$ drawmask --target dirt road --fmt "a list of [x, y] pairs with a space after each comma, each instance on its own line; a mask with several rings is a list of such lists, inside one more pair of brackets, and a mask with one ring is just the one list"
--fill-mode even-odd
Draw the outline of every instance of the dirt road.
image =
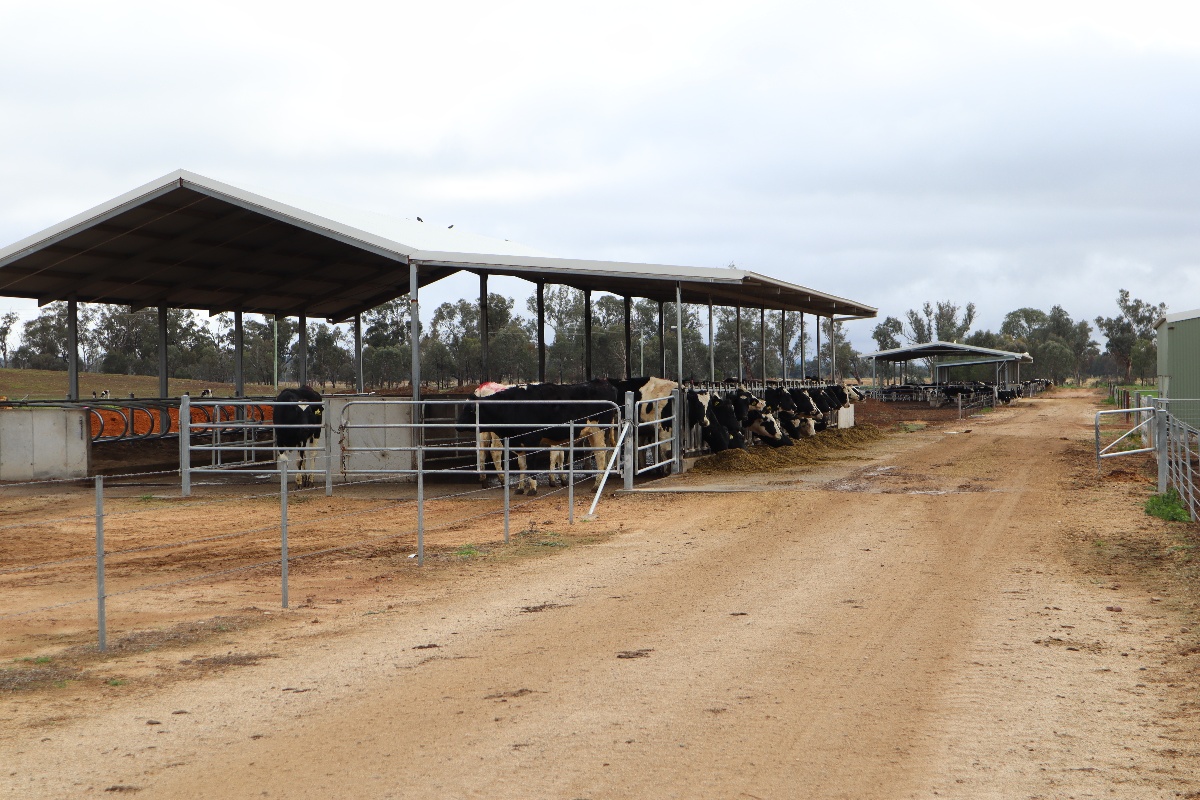
[[495, 560], [344, 603], [322, 594], [275, 626], [237, 632], [172, 660], [229, 655], [229, 668], [196, 680], [163, 680], [143, 690], [71, 698], [43, 694], [0, 698], [0, 793], [15, 797], [67, 797], [138, 791], [140, 797], [793, 798], [919, 798], [1200, 797], [1194, 656], [1195, 605], [1156, 586], [1106, 573], [1092, 543], [1121, 535], [1167, 536], [1170, 532], [1135, 505], [1142, 484], [1090, 481], [1078, 470], [1094, 398], [1061, 392], [1011, 410], [887, 439], [838, 462], [766, 475], [686, 476], [672, 485], [697, 490], [713, 484], [756, 491], [645, 493], [606, 503], [599, 522], [615, 532], [593, 545], [570, 547], [550, 558]]

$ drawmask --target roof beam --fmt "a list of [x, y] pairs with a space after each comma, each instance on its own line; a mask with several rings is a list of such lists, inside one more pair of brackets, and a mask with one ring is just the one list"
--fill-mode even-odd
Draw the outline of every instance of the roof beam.
[[[243, 219], [250, 219], [252, 214], [236, 207], [235, 210], [194, 226], [139, 253], [132, 257], [122, 260], [119, 265], [114, 265], [114, 270], [136, 267], [141, 264], [147, 264], [175, 247], [186, 245], [221, 226]], [[165, 269], [183, 264], [188, 259], [180, 259], [132, 281], [129, 285], [135, 285], [157, 274]], [[95, 285], [109, 280], [110, 276], [103, 276], [81, 286], [78, 291], [86, 292]], [[245, 235], [246, 231], [240, 231], [237, 236]]]

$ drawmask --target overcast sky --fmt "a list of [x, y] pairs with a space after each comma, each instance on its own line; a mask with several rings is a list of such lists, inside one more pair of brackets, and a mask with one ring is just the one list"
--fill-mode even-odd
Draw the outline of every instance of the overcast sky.
[[[180, 167], [257, 192], [300, 194], [518, 241], [557, 255], [745, 268], [880, 307], [881, 318], [939, 298], [979, 305], [977, 327], [996, 328], [1010, 309], [1062, 304], [1075, 319], [1114, 314], [1118, 288], [1177, 311], [1200, 307], [1200, 4], [1192, 2], [1003, 2], [687, 3], [211, 2], [0, 3], [0, 247]], [[428, 298], [437, 301], [478, 292], [474, 279], [448, 281]], [[870, 321], [848, 326], [859, 349], [871, 349]], [[0, 298], [0, 309], [35, 315], [35, 303]], [[527, 294], [526, 283], [493, 281], [510, 295]]]

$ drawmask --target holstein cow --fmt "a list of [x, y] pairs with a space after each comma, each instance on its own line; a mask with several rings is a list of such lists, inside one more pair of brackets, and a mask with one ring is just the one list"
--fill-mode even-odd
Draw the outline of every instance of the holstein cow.
[[[618, 402], [623, 405], [627, 391], [635, 394], [636, 413], [638, 418], [636, 422], [645, 426], [639, 428], [637, 440], [640, 444], [646, 441], [646, 430], [651, 431], [654, 442], [659, 442], [659, 447], [644, 450], [647, 458], [653, 458], [655, 464], [670, 460], [671, 450], [670, 438], [662, 435], [663, 430], [670, 430], [671, 424], [669, 419], [664, 426], [663, 417], [673, 417], [670, 399], [673, 391], [680, 385], [673, 381], [651, 376], [633, 378], [626, 380], [610, 380], [611, 384], [618, 392]], [[668, 458], [662, 458], [664, 449]], [[615, 446], [615, 438], [611, 443]]]
[[307, 384], [296, 389], [285, 389], [277, 396], [273, 411], [273, 423], [277, 449], [282, 453], [293, 449], [297, 451], [296, 469], [300, 471], [297, 475], [296, 484], [298, 489], [316, 485], [313, 476], [304, 472], [306, 465], [306, 448], [320, 437], [323, 417], [323, 397]]
[[766, 403], [743, 387], [739, 386], [736, 390], [728, 393], [725, 398], [732, 403], [744, 430], [757, 437], [772, 447], [788, 446], [792, 444], [791, 438], [783, 433], [771, 410]]
[[[502, 471], [503, 437], [498, 433], [480, 429], [477, 434], [477, 467], [479, 471], [479, 480], [486, 486], [494, 487], [501, 485], [499, 475]], [[495, 382], [484, 382], [472, 393], [475, 398], [489, 397], [497, 393], [515, 387]], [[464, 418], [471, 412], [470, 422], [474, 422], [474, 410], [477, 406], [467, 405], [458, 421], [458, 430], [462, 430]], [[490, 456], [495, 472], [489, 476], [487, 472], [488, 456]]]
[[689, 389], [686, 396], [687, 419], [690, 427], [701, 426], [701, 438], [713, 453], [725, 451], [732, 446], [732, 438], [730, 433], [721, 423], [717, 417], [711, 405], [715, 398], [710, 392], [698, 392], [693, 389]]
[[[518, 480], [517, 493], [537, 494], [537, 480], [527, 473], [528, 461], [524, 448], [552, 445], [551, 483], [559, 481], [557, 473], [562, 468], [562, 446], [570, 441], [570, 423], [575, 422], [576, 440], [582, 440], [593, 448], [598, 470], [607, 468], [606, 443], [602, 425], [610, 424], [615, 418], [616, 392], [607, 381], [598, 380], [583, 384], [570, 385], [540, 384], [505, 389], [467, 404], [457, 421], [458, 430], [472, 430], [477, 424], [481, 434], [488, 433], [501, 443], [506, 437], [516, 452], [518, 466], [522, 473]], [[493, 443], [492, 455], [498, 469], [502, 469]]]
[[793, 439], [806, 438], [815, 435], [815, 428], [812, 420], [807, 413], [803, 413], [789, 390], [783, 387], [772, 387], [767, 389], [765, 397], [769, 407], [775, 410], [776, 417], [785, 433]]

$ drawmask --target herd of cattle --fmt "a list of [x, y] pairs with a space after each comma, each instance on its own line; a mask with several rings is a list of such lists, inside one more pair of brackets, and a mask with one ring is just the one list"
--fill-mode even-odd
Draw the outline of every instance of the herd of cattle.
[[[455, 425], [460, 434], [475, 433], [479, 480], [495, 486], [504, 470], [504, 443], [506, 439], [518, 471], [517, 493], [536, 494], [538, 487], [534, 471], [528, 469], [528, 454], [542, 449], [549, 453], [549, 485], [562, 486], [566, 450], [573, 445], [593, 458], [599, 472], [607, 468], [609, 454], [615, 447], [627, 393], [634, 393], [638, 443], [649, 444], [640, 455], [648, 465], [668, 463], [671, 457], [672, 433], [678, 417], [673, 406], [678, 383], [655, 377], [642, 377], [625, 380], [599, 379], [577, 384], [544, 383], [516, 386], [488, 383], [481, 385], [459, 413]], [[684, 430], [699, 427], [702, 440], [713, 453], [760, 443], [773, 447], [789, 446], [795, 440], [810, 437], [827, 427], [830, 413], [864, 397], [855, 387], [838, 385], [797, 387], [769, 386], [760, 397], [733, 381], [727, 387], [686, 388], [683, 412]], [[273, 410], [276, 445], [281, 452], [297, 450], [298, 486], [312, 485], [312, 475], [305, 472], [306, 451], [321, 434], [323, 406], [321, 395], [308, 386], [281, 391]]]
[[[759, 444], [778, 448], [815, 435], [829, 424], [833, 412], [865, 397], [858, 387], [845, 385], [807, 386], [767, 385], [759, 396], [735, 381], [706, 386], [689, 385], [683, 394], [684, 406], [678, 415], [673, 407], [677, 383], [657, 377], [643, 377], [626, 380], [600, 379], [574, 384], [545, 383], [516, 386], [488, 383], [481, 385], [463, 407], [454, 424], [459, 434], [474, 434], [478, 472], [485, 485], [497, 485], [504, 470], [505, 439], [518, 471], [517, 493], [537, 494], [538, 485], [534, 471], [528, 468], [528, 454], [542, 450], [549, 454], [549, 485], [562, 485], [566, 452], [571, 447], [594, 459], [597, 471], [605, 471], [624, 419], [626, 394], [634, 393], [640, 459], [646, 467], [668, 463], [672, 457], [672, 430], [681, 415], [685, 432], [698, 429], [700, 438], [712, 453]], [[281, 451], [298, 450], [298, 482], [311, 484], [312, 476], [304, 471], [305, 451], [321, 434], [323, 405], [321, 395], [308, 386], [281, 391], [273, 411], [277, 447]], [[926, 400], [940, 404], [962, 399], [965, 405], [985, 397], [1005, 403], [1050, 387], [1050, 381], [1036, 380], [1000, 388], [980, 381], [953, 384], [887, 386], [878, 392], [882, 400]]]
[[[578, 384], [537, 384], [509, 387], [498, 384], [483, 384], [464, 407], [456, 423], [460, 433], [476, 432], [480, 480], [494, 485], [503, 469], [503, 442], [507, 438], [519, 470], [517, 493], [537, 494], [537, 479], [528, 469], [527, 452], [547, 448], [550, 460], [548, 479], [551, 486], [561, 485], [566, 448], [573, 439], [595, 458], [597, 471], [606, 470], [609, 453], [615, 446], [626, 393], [634, 393], [639, 441], [654, 444], [643, 455], [654, 464], [671, 457], [671, 434], [677, 419], [673, 399], [678, 383], [655, 377], [643, 377], [626, 380], [600, 379]], [[862, 397], [855, 389], [841, 386], [795, 388], [770, 386], [760, 399], [741, 385], [723, 391], [688, 389], [684, 395], [683, 429], [700, 428], [702, 439], [712, 452], [748, 447], [756, 441], [775, 447], [791, 445], [794, 439], [810, 437], [825, 427], [828, 413]]]
[[886, 401], [926, 401], [935, 406], [956, 403], [960, 398], [964, 406], [976, 404], [989, 404], [994, 401], [1007, 405], [1017, 398], [1031, 396], [1052, 387], [1053, 383], [1046, 379], [1034, 379], [1019, 383], [997, 384], [980, 381], [970, 381], [942, 384], [904, 384], [883, 387], [879, 393], [880, 399]]

